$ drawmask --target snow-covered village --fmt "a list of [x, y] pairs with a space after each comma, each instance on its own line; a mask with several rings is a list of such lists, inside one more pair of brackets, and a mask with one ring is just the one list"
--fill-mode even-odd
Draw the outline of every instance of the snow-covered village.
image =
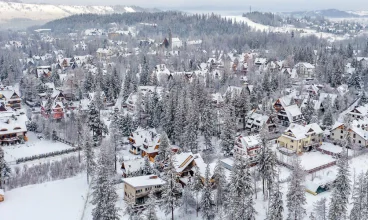
[[13, 24], [11, 19], [30, 19], [38, 13], [43, 16], [27, 27], [0, 28], [0, 220], [190, 220], [368, 220], [368, 23], [364, 11], [350, 11], [328, 10], [289, 13], [257, 12], [246, 6], [239, 16], [210, 13], [196, 13], [123, 6], [101, 7], [28, 4], [0, 1], [0, 23]]

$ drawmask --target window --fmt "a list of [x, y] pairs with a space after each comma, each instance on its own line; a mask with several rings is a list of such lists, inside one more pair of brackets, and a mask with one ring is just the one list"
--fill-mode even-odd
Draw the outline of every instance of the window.
[[332, 136], [334, 136], [334, 133], [332, 133]]
[[295, 141], [291, 140], [292, 143]]
[[340, 139], [343, 139], [343, 136], [340, 136]]
[[341, 130], [341, 133], [343, 133], [343, 130]]
[[361, 144], [361, 140], [359, 140], [359, 144]]

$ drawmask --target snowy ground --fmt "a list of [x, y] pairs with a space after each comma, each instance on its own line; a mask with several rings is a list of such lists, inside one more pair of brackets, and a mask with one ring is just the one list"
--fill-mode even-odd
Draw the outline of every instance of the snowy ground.
[[39, 140], [36, 136], [36, 134], [32, 132], [28, 132], [27, 135], [29, 139], [25, 144], [12, 145], [3, 147], [5, 155], [5, 160], [10, 163], [12, 164], [16, 161], [15, 160], [23, 157], [27, 157], [40, 154], [53, 152], [55, 151], [59, 151], [72, 148], [71, 147], [71, 146], [64, 144], [60, 142], [55, 142], [48, 140], [44, 140], [46, 139]]
[[22, 220], [26, 219], [49, 220], [72, 220], [72, 219], [76, 220], [81, 218], [84, 204], [88, 187], [85, 175], [80, 175], [75, 177], [36, 185], [32, 185], [19, 188], [6, 192], [5, 202], [0, 203], [1, 220]]
[[338, 36], [330, 33], [318, 32], [315, 30], [303, 28], [296, 28], [292, 26], [276, 27], [269, 26], [253, 22], [248, 18], [240, 16], [224, 16], [222, 17], [230, 19], [236, 22], [241, 22], [246, 24], [255, 30], [260, 31], [278, 32], [285, 33], [291, 33], [291, 31], [295, 31], [296, 30], [302, 32], [301, 35], [302, 36], [314, 35], [318, 37], [321, 37], [326, 39], [330, 39], [332, 41], [338, 40], [342, 40], [346, 39], [342, 36]]
[[[49, 219], [58, 220], [73, 219], [92, 220], [91, 214], [93, 207], [90, 203], [90, 196], [83, 217], [83, 211], [88, 188], [84, 174], [73, 178], [23, 187], [6, 192], [6, 201], [0, 204], [1, 220], [21, 220], [26, 219], [49, 220]], [[368, 165], [368, 155], [362, 155], [349, 161], [352, 182], [355, 175], [355, 177], [361, 172], [366, 172]], [[256, 219], [265, 219], [268, 207], [268, 201], [264, 199], [262, 194], [259, 190], [257, 197], [255, 206], [258, 214]], [[318, 182], [318, 180], [326, 177], [333, 178], [336, 173], [336, 166], [318, 172], [313, 175], [307, 175], [306, 181]], [[305, 206], [309, 215], [313, 208], [313, 203], [322, 198], [326, 197], [329, 202], [331, 192], [325, 192], [316, 196], [306, 193], [307, 203]], [[129, 216], [124, 216], [125, 203], [123, 199], [124, 189], [123, 184], [116, 185], [119, 198], [117, 205], [121, 210], [120, 212], [122, 220], [127, 220]], [[184, 219], [199, 220], [201, 215], [197, 218], [195, 213], [184, 215], [177, 209], [175, 212], [176, 219]], [[285, 218], [287, 213], [286, 205], [287, 183], [281, 184], [283, 193], [285, 210], [284, 214]], [[287, 168], [280, 167], [281, 176], [287, 177], [291, 172]], [[162, 210], [158, 210], [158, 215], [160, 220], [170, 219], [170, 217], [165, 215]], [[22, 207], [22, 212], [17, 211]], [[258, 187], [262, 186], [258, 182]]]

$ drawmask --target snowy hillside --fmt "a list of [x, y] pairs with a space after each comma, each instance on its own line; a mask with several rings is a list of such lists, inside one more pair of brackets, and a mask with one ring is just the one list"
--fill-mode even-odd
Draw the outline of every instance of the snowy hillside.
[[84, 6], [62, 5], [34, 4], [29, 4], [13, 2], [4, 2], [0, 1], [0, 22], [5, 22], [14, 19], [26, 19], [44, 21], [52, 20], [61, 18], [77, 14], [93, 13], [100, 14], [118, 13], [133, 12], [142, 10], [135, 7], [119, 6]]
[[368, 16], [368, 11], [348, 11], [349, 13], [361, 16]]

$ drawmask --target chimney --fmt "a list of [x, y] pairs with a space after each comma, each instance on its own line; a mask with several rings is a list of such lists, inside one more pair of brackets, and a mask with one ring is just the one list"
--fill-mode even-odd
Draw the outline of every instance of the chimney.
[[150, 176], [149, 179], [157, 179], [159, 177], [156, 175], [152, 176]]

